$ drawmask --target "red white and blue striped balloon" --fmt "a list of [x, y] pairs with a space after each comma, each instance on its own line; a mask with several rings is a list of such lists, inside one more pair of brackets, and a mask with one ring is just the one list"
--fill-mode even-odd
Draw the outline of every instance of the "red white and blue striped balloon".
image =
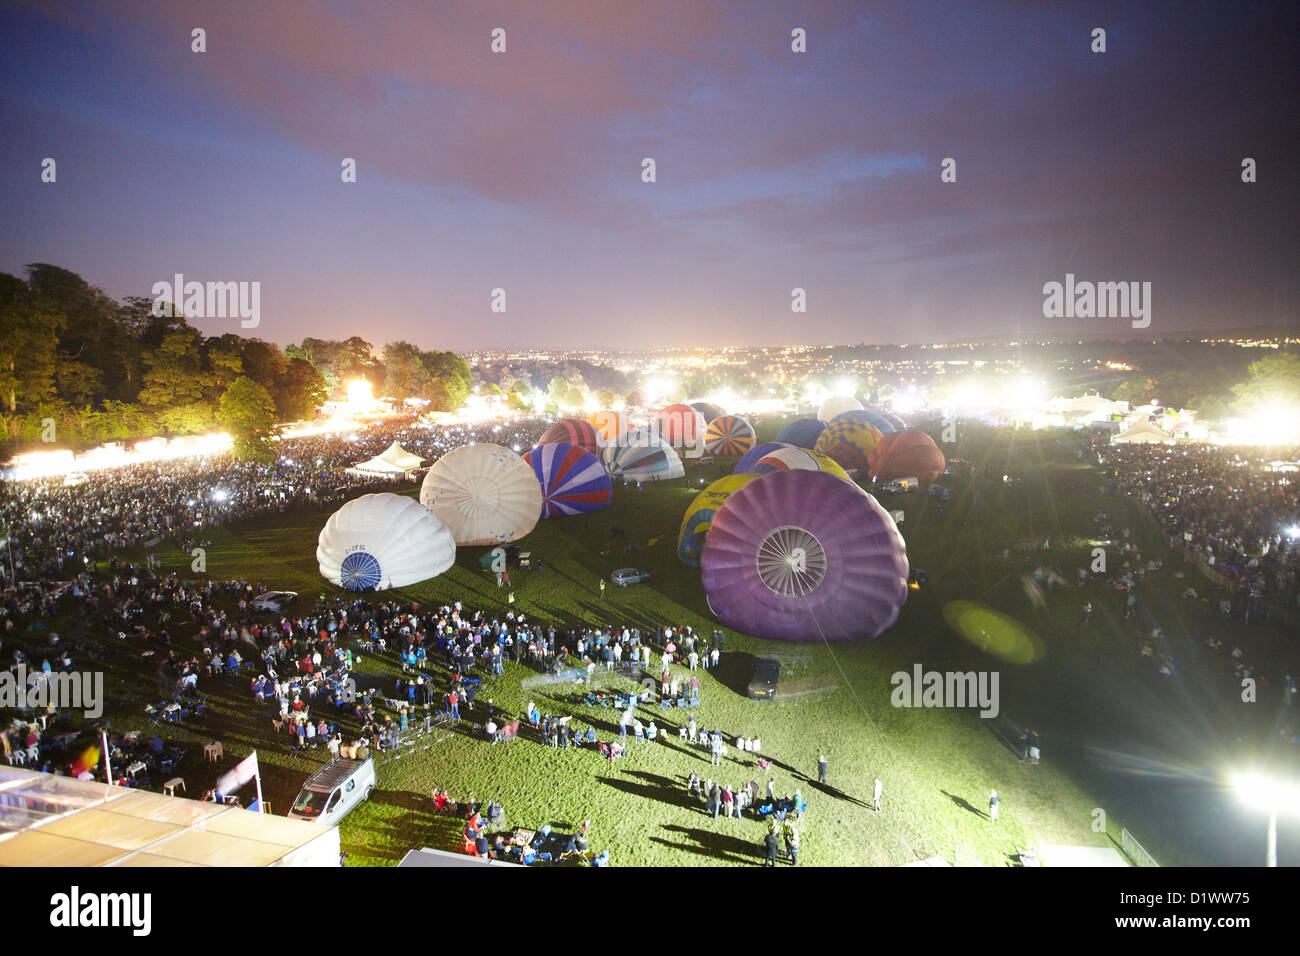
[[541, 517], [546, 518], [592, 512], [609, 506], [612, 500], [612, 484], [609, 476], [600, 460], [584, 448], [564, 442], [539, 445], [524, 455], [524, 459], [533, 469], [538, 479], [543, 498]]

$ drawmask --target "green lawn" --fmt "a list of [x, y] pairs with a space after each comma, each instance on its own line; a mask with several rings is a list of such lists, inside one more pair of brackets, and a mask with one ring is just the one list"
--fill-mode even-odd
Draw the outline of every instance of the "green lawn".
[[[1118, 620], [1119, 603], [1098, 590], [1088, 593], [1098, 608], [1093, 630], [1079, 634], [1078, 609], [1085, 597], [1072, 589], [1043, 610], [1031, 609], [1020, 587], [1020, 570], [987, 557], [1028, 538], [1053, 537], [1053, 560], [1072, 570], [1084, 561], [1097, 499], [1098, 476], [1076, 459], [1074, 441], [971, 430], [969, 443], [949, 451], [1024, 478], [1015, 487], [978, 477], [950, 479], [955, 494], [942, 519], [918, 492], [886, 502], [907, 512], [902, 528], [912, 563], [930, 574], [925, 589], [911, 592], [898, 624], [878, 640], [838, 646], [773, 643], [730, 633], [719, 673], [702, 674], [700, 725], [761, 738], [780, 794], [800, 788], [811, 804], [803, 829], [803, 862], [825, 865], [898, 865], [937, 855], [961, 865], [1005, 865], [1018, 850], [1043, 842], [1107, 846], [1128, 825], [1164, 863], [1197, 862], [1157, 810], [1107, 776], [1091, 758], [1091, 744], [1135, 733], [1145, 715], [1125, 715], [1123, 706], [1090, 707], [1072, 694], [1147, 694]], [[685, 797], [685, 779], [692, 770], [734, 786], [766, 777], [746, 754], [713, 773], [707, 754], [677, 738], [677, 710], [641, 710], [668, 733], [612, 764], [589, 750], [554, 751], [526, 738], [496, 748], [467, 734], [468, 724], [378, 760], [379, 790], [341, 825], [350, 864], [391, 864], [413, 846], [458, 847], [455, 823], [430, 813], [429, 788], [503, 802], [510, 826], [593, 822], [593, 849], [609, 849], [616, 866], [757, 863], [764, 824], [755, 819], [713, 821]], [[730, 464], [691, 469], [686, 480], [616, 490], [614, 506], [591, 517], [543, 521], [522, 544], [545, 559], [545, 574], [513, 571], [516, 610], [545, 621], [640, 625], [691, 624], [707, 634], [713, 627], [696, 571], [681, 564], [674, 553], [678, 522], [692, 495]], [[315, 538], [327, 515], [295, 513], [247, 527], [213, 531], [206, 574], [301, 591], [300, 611], [330, 590], [315, 569]], [[271, 737], [269, 712], [253, 705], [245, 688], [206, 682], [212, 708], [205, 724], [171, 734], [196, 743], [183, 771], [196, 794], [216, 776], [196, 755], [200, 740], [223, 739], [228, 763], [255, 746], [261, 756], [266, 797], [282, 813], [317, 760], [288, 754], [285, 738]], [[893, 708], [889, 675], [920, 662], [928, 670], [996, 669], [1001, 675], [1001, 707], [1019, 724], [1045, 731], [1045, 761], [1026, 766], [974, 710]], [[1009, 613], [1041, 636], [1047, 655], [1028, 666], [1000, 663], [955, 636], [940, 616], [945, 602], [973, 598]], [[509, 664], [503, 677], [487, 680], [479, 696], [516, 715], [533, 699], [545, 713], [568, 714], [607, 740], [616, 732], [616, 712], [576, 705], [572, 684], [549, 684], [527, 667]], [[483, 548], [465, 548], [447, 575], [397, 593], [413, 602], [452, 602], [504, 613], [506, 593], [477, 564]], [[131, 729], [157, 681], [132, 647], [118, 647], [110, 686], [113, 729]], [[775, 703], [750, 701], [742, 693], [755, 654], [782, 659], [782, 692]], [[624, 565], [651, 571], [651, 583], [598, 593], [597, 580]], [[362, 662], [359, 672], [389, 683], [395, 673], [392, 657]], [[633, 554], [606, 554], [611, 523], [624, 527]], [[1002, 821], [994, 827], [985, 816], [990, 788], [1002, 795]], [[884, 813], [868, 806], [874, 777], [884, 780]], [[830, 758], [830, 788], [815, 783], [817, 755]], [[1094, 807], [1107, 810], [1106, 832], [1093, 832]], [[596, 684], [628, 682], [597, 669]], [[166, 563], [188, 571], [188, 555]]]

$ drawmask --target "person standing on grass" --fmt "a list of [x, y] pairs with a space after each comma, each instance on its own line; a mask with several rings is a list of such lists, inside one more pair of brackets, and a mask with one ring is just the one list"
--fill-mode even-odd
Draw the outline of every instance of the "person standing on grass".
[[799, 845], [799, 835], [797, 825], [797, 812], [788, 817], [783, 828], [783, 837], [785, 845], [786, 853], [792, 865], [797, 865]]
[[773, 828], [764, 836], [764, 841], [767, 851], [767, 856], [764, 866], [775, 867], [777, 864], [780, 842], [777, 832]]
[[828, 761], [825, 755], [821, 754], [818, 761], [818, 778], [820, 783], [827, 784], [828, 770]]
[[874, 781], [873, 807], [876, 812], [881, 812], [881, 799], [883, 791], [883, 783], [878, 777]]
[[996, 824], [999, 819], [999, 808], [1001, 800], [996, 790], [992, 790], [989, 802], [989, 808], [990, 822]]
[[599, 581], [599, 595], [603, 600], [603, 595], [606, 588], [606, 582], [602, 577]]
[[722, 796], [723, 815], [728, 818], [733, 816], [734, 796], [729, 784], [724, 788]]

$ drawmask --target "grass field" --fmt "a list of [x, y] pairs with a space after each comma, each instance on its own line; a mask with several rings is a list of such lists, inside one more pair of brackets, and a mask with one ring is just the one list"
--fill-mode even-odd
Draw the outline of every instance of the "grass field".
[[[1258, 821], [1237, 816], [1206, 774], [1250, 747], [1271, 725], [1268, 699], [1245, 711], [1222, 661], [1200, 661], [1195, 640], [1210, 619], [1207, 602], [1179, 602], [1184, 569], [1172, 563], [1149, 584], [1146, 606], [1175, 641], [1185, 641], [1187, 664], [1176, 680], [1159, 678], [1137, 660], [1132, 623], [1120, 620], [1120, 598], [1099, 588], [1059, 592], [1043, 610], [1031, 607], [1019, 583], [1022, 567], [995, 557], [1018, 542], [1051, 537], [1051, 561], [1071, 573], [1088, 558], [1094, 514], [1100, 506], [1120, 513], [1133, 503], [1098, 497], [1099, 476], [1077, 456], [1078, 439], [970, 429], [962, 446], [945, 450], [978, 462], [976, 476], [946, 480], [955, 493], [942, 518], [919, 492], [888, 500], [887, 507], [903, 509], [910, 562], [929, 573], [925, 588], [911, 592], [898, 624], [878, 640], [842, 645], [772, 643], [729, 633], [722, 667], [702, 677], [699, 725], [761, 738], [780, 794], [800, 789], [809, 802], [800, 861], [815, 865], [899, 865], [938, 855], [960, 865], [1006, 865], [1019, 850], [1044, 842], [1108, 847], [1126, 825], [1162, 863], [1255, 862], [1255, 847], [1243, 847], [1237, 831]], [[341, 825], [350, 864], [392, 864], [413, 846], [458, 847], [456, 824], [432, 813], [427, 793], [437, 784], [456, 797], [502, 801], [509, 825], [569, 827], [590, 818], [593, 849], [610, 849], [614, 865], [713, 865], [758, 863], [764, 824], [754, 818], [714, 821], [685, 796], [689, 771], [734, 786], [766, 777], [746, 754], [712, 773], [707, 753], [677, 738], [677, 710], [641, 709], [668, 733], [611, 764], [590, 750], [555, 751], [525, 737], [497, 748], [468, 734], [468, 724], [378, 760], [379, 790]], [[730, 462], [692, 468], [683, 480], [617, 491], [613, 507], [590, 517], [542, 521], [523, 545], [545, 559], [545, 574], [512, 571], [517, 611], [545, 621], [653, 626], [691, 624], [706, 634], [714, 628], [696, 572], [678, 562], [674, 548], [680, 516], [699, 487], [730, 468]], [[216, 774], [199, 761], [199, 741], [224, 740], [228, 764], [254, 747], [261, 757], [266, 798], [281, 814], [318, 760], [289, 754], [286, 738], [270, 735], [270, 710], [254, 704], [245, 687], [206, 682], [210, 711], [202, 723], [169, 734], [195, 744], [183, 770], [192, 793], [209, 786]], [[313, 556], [324, 513], [290, 513], [254, 525], [210, 532], [206, 574], [222, 580], [237, 577], [301, 593], [300, 613], [326, 591]], [[971, 710], [894, 708], [889, 675], [918, 663], [928, 670], [998, 670], [1002, 712], [1043, 736], [1044, 762], [1023, 766], [993, 725]], [[957, 637], [941, 617], [945, 602], [972, 598], [1009, 614], [1038, 634], [1047, 653], [1029, 666], [1000, 662]], [[617, 713], [575, 704], [572, 684], [548, 684], [532, 669], [508, 663], [504, 677], [486, 679], [479, 698], [517, 715], [528, 700], [612, 738]], [[401, 599], [506, 611], [506, 594], [477, 564], [482, 548], [464, 548], [451, 572], [398, 593]], [[130, 644], [112, 648], [110, 722], [115, 730], [137, 729], [143, 704], [156, 693], [155, 678]], [[782, 660], [782, 691], [773, 704], [743, 696], [753, 657]], [[623, 565], [651, 571], [649, 584], [597, 591], [597, 581]], [[392, 683], [392, 655], [362, 662], [360, 683]], [[1238, 637], [1279, 655], [1292, 652], [1272, 628]], [[1124, 520], [1151, 549], [1165, 550], [1156, 530], [1133, 512]], [[633, 554], [606, 554], [613, 524], [623, 527]], [[1002, 819], [995, 827], [985, 814], [991, 788], [1002, 794]], [[872, 780], [884, 781], [884, 813], [870, 810]], [[830, 757], [829, 787], [815, 782], [819, 751]], [[1097, 608], [1092, 625], [1081, 628], [1079, 608], [1089, 598]], [[189, 571], [188, 555], [163, 556], [165, 565]], [[1094, 830], [1097, 807], [1106, 811], [1104, 831]], [[596, 670], [596, 683], [627, 681]], [[1022, 483], [1002, 484], [1008, 471]]]

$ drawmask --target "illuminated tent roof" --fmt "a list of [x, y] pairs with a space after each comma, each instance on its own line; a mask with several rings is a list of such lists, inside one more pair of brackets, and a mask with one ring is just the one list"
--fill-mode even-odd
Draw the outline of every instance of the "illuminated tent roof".
[[0, 768], [0, 867], [56, 866], [79, 867], [103, 866], [338, 866], [340, 847], [338, 829], [222, 805], [4, 766]]
[[410, 453], [395, 442], [380, 455], [365, 462], [360, 463], [354, 466], [353, 471], [375, 474], [402, 474], [419, 469], [422, 465], [424, 459]]
[[1126, 431], [1111, 438], [1113, 443], [1151, 443], [1164, 442], [1171, 443], [1175, 441], [1175, 437], [1163, 431], [1146, 421], [1138, 421]]

